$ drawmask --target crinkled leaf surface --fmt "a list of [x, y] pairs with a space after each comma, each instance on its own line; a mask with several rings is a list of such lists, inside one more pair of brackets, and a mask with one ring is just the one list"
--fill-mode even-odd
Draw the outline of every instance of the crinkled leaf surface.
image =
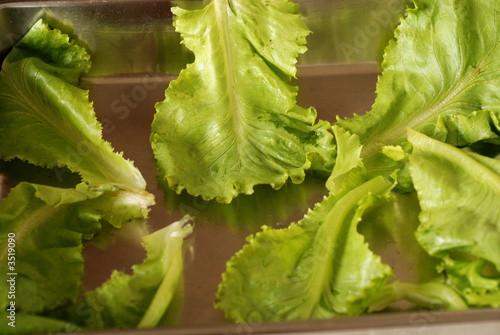
[[[425, 134], [460, 147], [484, 139], [498, 139], [497, 116], [500, 110], [500, 21], [498, 13], [500, 2], [496, 0], [415, 0], [415, 9], [409, 9], [405, 17], [395, 31], [395, 39], [386, 47], [381, 76], [377, 84], [377, 97], [372, 109], [365, 115], [339, 121], [340, 125], [353, 133], [359, 134], [363, 147], [362, 157], [366, 158], [376, 156], [381, 145], [397, 145], [405, 141], [407, 126]], [[391, 170], [402, 167], [388, 161], [378, 161], [375, 168]], [[373, 163], [366, 161], [365, 165], [371, 167]]]
[[111, 278], [94, 291], [87, 293], [83, 301], [78, 303], [67, 318], [87, 329], [138, 328], [143, 328], [159, 326], [169, 308], [181, 282], [183, 270], [183, 241], [192, 231], [193, 227], [187, 223], [191, 218], [187, 216], [181, 220], [144, 237], [143, 244], [147, 252], [147, 257], [142, 264], [134, 265], [132, 276], [119, 271], [113, 272]]
[[114, 152], [110, 144], [102, 139], [101, 126], [97, 120], [91, 103], [88, 99], [88, 92], [75, 86], [81, 74], [90, 68], [90, 57], [86, 51], [59, 31], [51, 29], [40, 20], [30, 30], [8, 55], [3, 64], [0, 74], [0, 159], [9, 160], [16, 157], [34, 164], [49, 168], [67, 166], [73, 171], [79, 173], [86, 182], [95, 185], [111, 184], [120, 188], [141, 192], [145, 190], [145, 182], [139, 171], [119, 154]]
[[377, 177], [357, 186], [347, 187], [337, 194], [332, 194], [307, 214], [303, 220], [285, 229], [271, 229], [265, 226], [263, 231], [249, 238], [249, 243], [228, 262], [217, 297], [216, 307], [223, 309], [228, 317], [238, 322], [247, 322], [329, 318], [337, 316], [358, 315], [365, 311], [372, 296], [376, 294], [392, 275], [390, 267], [382, 264], [379, 256], [372, 253], [357, 230], [357, 226], [365, 209], [391, 197], [392, 184], [382, 177]]
[[301, 182], [304, 177], [304, 170], [310, 168], [329, 171], [332, 167], [335, 153], [333, 141], [327, 121], [315, 123], [316, 113], [313, 108], [305, 109], [296, 105], [297, 88], [287, 83], [295, 73], [296, 56], [305, 51], [305, 40], [309, 32], [297, 12], [297, 5], [285, 0], [272, 1], [214, 0], [203, 9], [190, 11], [174, 8], [176, 29], [182, 34], [185, 45], [195, 53], [195, 61], [182, 71], [177, 80], [170, 83], [165, 100], [157, 104], [157, 112], [153, 123], [151, 141], [160, 174], [177, 193], [185, 189], [192, 195], [201, 195], [206, 199], [216, 199], [221, 202], [229, 202], [240, 193], [251, 194], [255, 184], [268, 184], [279, 188], [289, 177], [295, 182]]
[[487, 307], [500, 308], [500, 271], [495, 271], [489, 272], [488, 266], [492, 266], [483, 259], [469, 260], [452, 259], [451, 257], [445, 257], [441, 269], [446, 273], [449, 283], [464, 299], [470, 306], [481, 307]]
[[[90, 190], [87, 185], [82, 183], [74, 189], [58, 188], [22, 182], [16, 186], [0, 204], [0, 262], [7, 265], [8, 249], [8, 234], [15, 234], [15, 271], [1, 272], [0, 279], [5, 282], [8, 272], [16, 272], [16, 307], [25, 313], [39, 313], [72, 302], [78, 298], [83, 270], [82, 244], [84, 239], [90, 239], [101, 227], [101, 220], [105, 220], [119, 228], [124, 221], [145, 216], [146, 207], [136, 201], [129, 201], [129, 192], [121, 191], [100, 191]], [[7, 305], [7, 285], [0, 285], [0, 305], [3, 310]]]
[[[463, 150], [430, 138], [413, 130], [408, 130], [408, 140], [413, 144], [413, 150], [410, 156], [410, 169], [422, 210], [420, 217], [421, 223], [416, 233], [419, 243], [433, 256], [444, 259], [443, 267], [452, 286], [462, 293], [470, 304], [499, 306], [500, 282], [500, 209], [498, 205], [500, 201], [500, 161]], [[484, 274], [488, 264], [492, 269], [491, 274]]]

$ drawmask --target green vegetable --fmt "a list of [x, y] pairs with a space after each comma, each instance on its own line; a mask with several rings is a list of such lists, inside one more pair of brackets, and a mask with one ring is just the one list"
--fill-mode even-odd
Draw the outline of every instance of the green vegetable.
[[408, 139], [414, 148], [410, 156], [411, 174], [417, 190], [422, 209], [420, 216], [421, 223], [416, 233], [418, 241], [430, 255], [444, 259], [441, 268], [446, 275], [452, 287], [462, 294], [470, 305], [500, 307], [500, 209], [497, 204], [500, 200], [500, 161], [469, 152], [432, 139], [413, 130], [409, 130]]
[[365, 209], [389, 198], [392, 184], [382, 177], [377, 177], [338, 195], [331, 195], [299, 222], [283, 230], [276, 230], [264, 227], [263, 231], [250, 238], [249, 243], [234, 257], [230, 260], [217, 296], [216, 306], [223, 309], [228, 317], [238, 322], [251, 322], [256, 320], [248, 319], [259, 316], [257, 320], [270, 321], [325, 318], [337, 316], [360, 315], [365, 311], [371, 299], [393, 274], [389, 266], [381, 264], [380, 258], [372, 253], [364, 242], [364, 237], [357, 232], [357, 225]]
[[[395, 37], [386, 48], [380, 76], [377, 85], [377, 98], [370, 112], [360, 116], [338, 121], [338, 125], [359, 136], [364, 146], [362, 156], [368, 169], [378, 175], [383, 168], [389, 175], [396, 168], [403, 168], [380, 153], [380, 146], [403, 144], [406, 140], [406, 128], [412, 128], [432, 137], [456, 146], [462, 146], [483, 140], [492, 139], [498, 142], [498, 114], [500, 110], [499, 88], [500, 50], [498, 43], [499, 22], [496, 17], [497, 1], [483, 0], [454, 0], [434, 1], [420, 0], [415, 2], [415, 8], [407, 10], [406, 16], [395, 31]], [[399, 174], [399, 186], [408, 189], [411, 183], [408, 173]]]
[[[130, 201], [131, 193], [123, 191], [98, 191], [89, 189], [87, 185], [82, 183], [74, 189], [65, 189], [27, 183], [19, 183], [0, 204], [0, 263], [5, 264], [15, 264], [15, 269], [11, 271], [2, 271], [0, 278], [4, 283], [9, 277], [8, 273], [16, 273], [16, 307], [26, 313], [39, 313], [75, 302], [79, 295], [84, 265], [82, 253], [84, 240], [89, 240], [101, 227], [101, 220], [106, 221], [118, 227], [124, 222], [136, 218], [142, 218], [146, 211], [142, 204], [135, 201]], [[8, 294], [9, 285], [0, 285], [0, 308], [5, 309], [9, 303]], [[14, 254], [9, 254], [8, 243], [9, 234], [15, 241]], [[14, 256], [14, 263], [8, 262], [10, 256]]]
[[[265, 321], [291, 320], [315, 318], [328, 318], [336, 316], [359, 315], [366, 310], [372, 298], [393, 274], [389, 266], [381, 264], [380, 257], [372, 253], [356, 229], [365, 210], [381, 202], [390, 200], [393, 184], [383, 177], [378, 177], [366, 181], [356, 165], [350, 170], [345, 172], [357, 177], [349, 180], [350, 184], [342, 183], [324, 200], [301, 221], [283, 230], [275, 230], [264, 226], [263, 231], [248, 239], [248, 244], [229, 261], [217, 296], [216, 307], [223, 309], [228, 317], [238, 322], [252, 322], [253, 316]], [[351, 139], [345, 147], [346, 152], [359, 152], [354, 145], [358, 142], [338, 128], [336, 133], [341, 138]], [[337, 162], [344, 166], [350, 165], [349, 160]]]
[[[341, 317], [381, 311], [402, 299], [425, 308], [467, 309], [473, 307], [500, 307], [500, 226], [497, 202], [500, 192], [499, 133], [499, 23], [496, 17], [498, 0], [414, 0], [414, 8], [408, 9], [385, 53], [374, 106], [366, 115], [338, 121], [332, 128], [326, 120], [317, 123], [315, 109], [296, 106], [297, 88], [287, 84], [295, 74], [296, 57], [305, 50], [305, 39], [309, 32], [296, 12], [297, 6], [285, 0], [251, 2], [215, 0], [203, 8], [191, 11], [175, 8], [176, 26], [196, 58], [167, 89], [165, 101], [158, 103], [150, 140], [162, 179], [174, 189], [227, 203], [241, 193], [252, 194], [255, 185], [268, 184], [278, 189], [289, 179], [301, 183], [307, 168], [331, 173], [326, 185], [329, 194], [299, 221], [282, 230], [265, 226], [229, 261], [214, 304], [236, 323]], [[99, 288], [78, 300], [83, 262], [81, 252], [84, 241], [93, 237], [105, 220], [116, 227], [133, 218], [145, 216], [152, 200], [138, 171], [100, 139], [100, 130], [85, 93], [74, 86], [90, 65], [85, 49], [39, 22], [7, 58], [0, 75], [0, 159], [18, 158], [47, 167], [67, 166], [84, 180], [75, 188], [63, 189], [28, 183], [20, 183], [0, 205], [0, 232], [5, 236], [12, 232], [18, 238], [19, 296], [19, 319], [40, 324], [37, 330], [50, 331], [158, 326], [171, 317], [181, 284], [183, 239], [193, 230], [184, 219], [144, 238], [148, 256], [143, 264], [135, 266], [133, 276], [117, 272]], [[417, 272], [415, 282], [391, 281], [394, 271], [376, 251], [381, 243], [376, 239], [388, 237], [398, 242], [397, 251]], [[3, 143], [19, 136], [20, 130], [32, 132], [34, 140]], [[0, 289], [2, 316], [8, 316], [7, 291]], [[5, 261], [10, 253], [0, 247], [0, 261]], [[65, 270], [71, 270], [71, 280], [60, 281]], [[67, 152], [85, 156], [77, 160]], [[35, 100], [40, 110], [29, 104]], [[55, 239], [45, 238], [50, 231]]]
[[183, 250], [184, 240], [192, 231], [192, 226], [186, 223], [192, 219], [188, 215], [181, 220], [144, 237], [144, 247], [147, 252], [147, 257], [143, 263], [132, 267], [134, 274], [128, 275], [119, 271], [113, 272], [110, 279], [94, 291], [87, 293], [83, 301], [77, 303], [67, 318], [87, 329], [142, 328], [155, 327], [161, 325], [165, 325], [162, 321], [166, 314], [174, 312], [171, 307], [175, 305], [176, 292], [181, 288], [183, 265]]
[[271, 1], [238, 1], [215, 0], [202, 9], [189, 11], [177, 7], [173, 9], [176, 29], [182, 34], [184, 43], [195, 55], [195, 61], [182, 71], [176, 81], [171, 82], [164, 101], [157, 104], [157, 111], [152, 127], [151, 142], [160, 174], [178, 194], [184, 189], [193, 195], [228, 203], [240, 193], [251, 194], [255, 184], [269, 184], [276, 188], [281, 187], [289, 177], [297, 184], [304, 180], [304, 170], [311, 168], [316, 170], [330, 171], [334, 160], [335, 149], [328, 122], [322, 121], [315, 123], [317, 113], [313, 108], [305, 109], [296, 105], [297, 88], [289, 85], [288, 81], [295, 75], [296, 56], [306, 50], [304, 43], [309, 32], [297, 13], [297, 5], [285, 0]]
[[[132, 267], [134, 274], [130, 276], [116, 270], [107, 282], [94, 291], [86, 293], [85, 298], [81, 299], [81, 278], [84, 266], [82, 251], [84, 239], [90, 239], [100, 228], [100, 220], [105, 219], [113, 222], [118, 217], [136, 212], [138, 217], [142, 217], [142, 207], [127, 202], [120, 192], [91, 192], [82, 183], [76, 190], [55, 188], [21, 182], [0, 205], [0, 234], [1, 238], [0, 261], [6, 265], [9, 254], [7, 239], [11, 234], [15, 241], [15, 274], [11, 275], [5, 272], [0, 275], [1, 280], [5, 282], [15, 276], [15, 299], [8, 298], [9, 285], [0, 286], [0, 305], [4, 319], [10, 314], [6, 309], [11, 301], [15, 302], [16, 316], [15, 327], [7, 326], [5, 322], [0, 326], [3, 334], [18, 334], [43, 331], [48, 332], [137, 327], [152, 327], [175, 321], [176, 310], [178, 303], [182, 274], [183, 241], [192, 232], [192, 225], [185, 224], [192, 218], [186, 217], [143, 238], [147, 256], [143, 263]], [[29, 203], [22, 202], [29, 198]]]
[[[498, 1], [474, 0], [414, 0], [414, 8], [408, 9], [386, 50], [377, 87], [377, 97], [372, 109], [364, 115], [337, 121], [333, 128], [337, 144], [336, 162], [327, 184], [330, 195], [300, 222], [280, 231], [264, 227], [228, 264], [217, 297], [216, 306], [223, 309], [228, 317], [239, 322], [250, 322], [251, 310], [258, 311], [261, 320], [282, 320], [331, 317], [383, 310], [394, 302], [404, 299], [424, 308], [464, 309], [477, 306], [499, 307], [500, 295], [500, 232], [498, 207], [499, 161], [471, 151], [477, 150], [494, 157], [498, 152], [500, 97], [500, 63]], [[389, 236], [400, 243], [397, 249], [401, 258], [410, 262], [418, 273], [416, 282], [396, 282], [384, 285], [392, 273], [388, 270], [380, 277], [381, 269], [388, 267], [373, 255], [378, 243], [375, 237], [369, 251], [360, 234], [357, 245], [329, 225], [348, 225], [338, 203], [346, 211], [357, 213], [356, 220], [362, 220], [360, 230], [373, 236], [379, 226], [384, 228], [382, 236]], [[390, 198], [389, 189], [394, 193], [395, 204], [387, 203], [368, 208], [360, 193], [357, 202], [344, 203], [351, 195], [363, 191], [369, 198], [369, 182], [395, 180], [398, 185], [387, 189], [384, 198]], [[356, 255], [352, 262], [332, 261], [329, 255], [338, 255], [339, 247], [350, 246], [347, 256]], [[337, 276], [348, 272], [358, 287], [345, 288]], [[362, 278], [372, 278], [373, 282], [361, 280], [357, 271], [352, 269], [352, 264], [365, 270]], [[411, 228], [416, 235], [410, 239], [400, 240]], [[312, 221], [321, 228], [307, 230]], [[323, 252], [307, 257], [323, 247]], [[349, 225], [356, 231], [356, 224]]]
[[57, 332], [62, 333], [78, 332], [82, 330], [73, 323], [66, 321], [50, 317], [26, 314], [22, 312], [17, 311], [15, 315], [15, 327], [9, 325], [10, 321], [8, 312], [2, 310], [0, 313], [0, 317], [8, 322], [2, 322], [0, 325], [0, 332], [4, 335], [29, 334], [36, 334], [53, 333]]
[[102, 139], [101, 126], [97, 120], [91, 103], [88, 99], [88, 91], [76, 87], [80, 76], [90, 69], [90, 57], [87, 51], [58, 30], [51, 29], [40, 19], [7, 56], [2, 65], [0, 76], [0, 159], [7, 160], [18, 158], [43, 167], [56, 168], [66, 166], [71, 170], [80, 174], [84, 181], [94, 186], [110, 185], [146, 196], [145, 188], [146, 184], [141, 174], [130, 161], [124, 159], [122, 155], [114, 152], [110, 144]]
[[[155, 196], [145, 191], [146, 184], [140, 172], [120, 154], [114, 153], [111, 145], [102, 139], [100, 125], [88, 100], [88, 92], [76, 87], [80, 76], [90, 68], [89, 54], [77, 41], [70, 41], [68, 36], [38, 21], [6, 58], [0, 73], [0, 158], [6, 160], [19, 159], [41, 167], [56, 168], [67, 167], [80, 174], [82, 181], [64, 188], [20, 181], [0, 203], [0, 262], [8, 267], [0, 276], [1, 280], [13, 285], [0, 285], [0, 314], [5, 321], [0, 327], [1, 334], [17, 334], [35, 332], [65, 332], [92, 329], [134, 327], [150, 327], [174, 321], [181, 287], [183, 241], [193, 228], [185, 224], [189, 217], [145, 237], [144, 243], [148, 256], [144, 263], [133, 268], [134, 274], [130, 276], [117, 272], [95, 292], [88, 292], [82, 302], [83, 248], [106, 224], [119, 230], [124, 222], [146, 218]], [[15, 319], [11, 320], [11, 313], [15, 313]], [[92, 319], [83, 319], [90, 314]]]
[[436, 282], [429, 282], [421, 284], [407, 283], [403, 283], [396, 281], [382, 288], [372, 300], [369, 307], [368, 312], [374, 312], [383, 310], [393, 303], [403, 300], [406, 300], [424, 308], [433, 309], [462, 310], [469, 308], [462, 298], [450, 287], [444, 283]]

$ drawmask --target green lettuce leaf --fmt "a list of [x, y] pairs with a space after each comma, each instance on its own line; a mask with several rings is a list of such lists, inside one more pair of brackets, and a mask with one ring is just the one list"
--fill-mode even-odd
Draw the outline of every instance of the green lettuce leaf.
[[477, 307], [487, 307], [500, 308], [500, 273], [497, 269], [492, 269], [492, 264], [482, 259], [455, 259], [451, 257], [445, 256], [442, 264], [440, 268], [447, 276], [449, 285], [455, 289], [464, 299], [469, 305]]
[[0, 332], [2, 335], [31, 334], [63, 333], [79, 332], [83, 329], [72, 323], [67, 321], [49, 317], [28, 314], [17, 311], [15, 317], [10, 318], [10, 311], [1, 311], [0, 316], [4, 322], [0, 323]]
[[359, 169], [363, 170], [364, 166], [363, 161], [360, 156], [362, 149], [359, 137], [355, 134], [351, 134], [344, 129], [336, 125], [335, 124], [332, 128], [334, 134], [338, 152], [333, 170], [326, 183], [326, 188], [332, 193], [340, 192], [346, 184], [352, 183], [351, 178], [352, 180], [354, 174], [353, 170]]
[[[372, 110], [365, 115], [337, 121], [334, 130], [338, 152], [332, 174], [327, 183], [330, 195], [300, 222], [280, 231], [268, 228], [249, 239], [249, 243], [229, 263], [217, 296], [216, 306], [224, 310], [228, 317], [239, 322], [289, 320], [330, 317], [382, 310], [393, 303], [403, 299], [426, 308], [464, 309], [474, 306], [498, 307], [500, 287], [500, 239], [498, 199], [500, 193], [500, 161], [455, 147], [470, 146], [479, 151], [491, 149], [488, 145], [499, 143], [500, 60], [498, 2], [482, 0], [415, 0], [395, 32], [395, 39], [387, 46], [377, 87], [377, 98]], [[392, 272], [368, 247], [356, 227], [361, 217], [364, 224], [359, 231], [377, 233], [382, 224], [384, 236], [389, 236], [399, 244], [396, 253], [406, 261], [415, 275], [412, 282], [398, 281], [385, 285]], [[395, 197], [398, 203], [392, 206], [385, 203], [373, 207], [363, 201], [374, 197], [365, 186], [378, 180], [388, 181], [396, 178], [398, 190], [416, 190], [419, 204], [415, 202], [415, 192]], [[355, 232], [351, 235], [337, 235], [333, 222], [341, 222]], [[377, 201], [390, 199], [390, 186], [378, 195]], [[367, 262], [372, 266], [365, 272], [357, 271]], [[340, 210], [351, 211], [355, 215], [343, 217]], [[351, 282], [342, 281], [344, 272], [349, 273]], [[499, 153], [497, 147], [489, 155]], [[330, 250], [324, 246], [336, 246]], [[366, 215], [360, 216], [369, 207]]]
[[[427, 135], [456, 146], [462, 146], [483, 140], [493, 140], [498, 142], [498, 114], [500, 110], [500, 57], [499, 36], [500, 21], [497, 16], [498, 0], [476, 0], [472, 1], [454, 0], [414, 0], [415, 8], [409, 9], [395, 32], [395, 39], [390, 42], [385, 51], [382, 72], [377, 84], [377, 97], [371, 111], [364, 115], [338, 121], [339, 125], [360, 137], [363, 148], [362, 156], [368, 169], [374, 169], [376, 174], [397, 169], [401, 170], [405, 167], [379, 154], [381, 147], [387, 145], [400, 145], [406, 141], [406, 127], [415, 129]], [[411, 183], [408, 174], [401, 176], [400, 182], [404, 187]]]
[[342, 192], [332, 194], [307, 214], [303, 220], [285, 229], [280, 230], [263, 227], [263, 231], [248, 238], [248, 244], [229, 261], [217, 294], [216, 307], [224, 310], [227, 317], [238, 322], [267, 321], [327, 318], [339, 316], [358, 315], [366, 310], [371, 299], [392, 276], [391, 268], [381, 263], [380, 257], [372, 253], [356, 229], [364, 211], [375, 204], [391, 199], [392, 183], [382, 177], [377, 177], [363, 183], [344, 188]]
[[144, 192], [146, 184], [141, 174], [130, 161], [124, 159], [122, 155], [114, 152], [110, 144], [102, 139], [101, 125], [97, 120], [91, 103], [88, 99], [88, 91], [76, 87], [79, 77], [90, 68], [90, 57], [87, 51], [58, 30], [50, 29], [41, 19], [28, 32], [8, 55], [2, 65], [0, 76], [0, 159], [10, 160], [16, 157], [36, 165], [51, 168], [66, 166], [71, 170], [80, 174], [84, 181], [97, 186], [110, 184], [122, 189], [134, 191], [139, 193]]
[[306, 109], [296, 105], [297, 88], [287, 84], [294, 75], [297, 55], [307, 50], [304, 45], [309, 32], [297, 12], [297, 5], [286, 0], [272, 1], [215, 0], [202, 9], [188, 11], [178, 7], [173, 9], [176, 29], [182, 34], [185, 45], [195, 53], [195, 61], [180, 73], [178, 80], [171, 82], [165, 94], [165, 100], [157, 104], [157, 111], [152, 127], [151, 142], [160, 175], [178, 194], [185, 188], [189, 194], [228, 203], [240, 193], [251, 194], [255, 184], [269, 184], [276, 188], [281, 187], [289, 177], [296, 183], [303, 182], [305, 169], [331, 171], [335, 155], [335, 147], [328, 122], [321, 121], [316, 124], [316, 111], [312, 108]]
[[450, 284], [473, 306], [490, 306], [499, 307], [500, 287], [500, 211], [498, 204], [500, 200], [500, 161], [458, 148], [433, 139], [413, 130], [408, 130], [408, 139], [414, 148], [410, 156], [410, 169], [422, 210], [420, 217], [421, 222], [416, 233], [418, 241], [429, 254], [443, 259], [441, 270], [445, 272]]
[[[83, 241], [92, 238], [96, 232], [100, 230], [102, 220], [120, 228], [121, 223], [136, 218], [143, 218], [148, 208], [143, 204], [149, 201], [138, 202], [136, 193], [119, 190], [108, 191], [91, 189], [85, 183], [79, 184], [75, 189], [66, 189], [28, 183], [23, 182], [16, 186], [0, 204], [0, 263], [15, 268], [0, 272], [0, 281], [5, 282], [10, 276], [15, 276], [16, 288], [15, 303], [18, 310], [24, 313], [39, 313], [75, 302], [79, 296], [84, 264], [82, 255]], [[9, 303], [7, 295], [8, 285], [0, 285], [0, 308], [5, 309]], [[9, 246], [9, 237], [13, 238], [15, 246], [11, 250]], [[11, 255], [15, 258], [14, 263], [9, 263]]]
[[382, 311], [393, 303], [403, 300], [409, 301], [417, 306], [433, 310], [466, 310], [468, 307], [464, 300], [449, 286], [441, 282], [433, 281], [419, 284], [413, 283], [406, 283], [395, 281], [382, 289], [373, 297], [368, 310], [370, 312]]
[[142, 264], [132, 266], [133, 274], [129, 275], [119, 271], [113, 272], [111, 278], [94, 291], [86, 293], [84, 300], [76, 304], [66, 318], [86, 329], [139, 328], [155, 327], [161, 325], [167, 312], [172, 313], [171, 307], [175, 305], [176, 292], [180, 289], [183, 270], [183, 251], [184, 239], [192, 232], [193, 226], [186, 223], [192, 219], [186, 215], [183, 219], [144, 237], [143, 245], [147, 252], [147, 257]]

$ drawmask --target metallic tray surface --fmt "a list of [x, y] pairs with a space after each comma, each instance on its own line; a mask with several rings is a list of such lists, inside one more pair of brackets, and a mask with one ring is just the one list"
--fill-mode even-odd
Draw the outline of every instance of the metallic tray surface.
[[[152, 231], [178, 220], [186, 213], [197, 217], [193, 234], [187, 240], [182, 308], [178, 326], [145, 330], [99, 331], [94, 334], [388, 334], [438, 334], [469, 333], [479, 328], [483, 334], [500, 334], [500, 310], [490, 309], [455, 312], [414, 310], [396, 307], [393, 311], [352, 318], [274, 323], [251, 323], [236, 325], [224, 320], [223, 312], [212, 308], [221, 275], [229, 258], [244, 245], [247, 236], [260, 230], [261, 225], [283, 227], [302, 218], [305, 212], [325, 195], [324, 180], [310, 174], [302, 185], [286, 184], [281, 190], [275, 191], [260, 185], [252, 196], [239, 195], [229, 206], [206, 201], [185, 194], [179, 195], [166, 191], [157, 183], [155, 166], [149, 141], [150, 126], [155, 112], [154, 103], [163, 100], [165, 90], [178, 73], [194, 56], [180, 44], [180, 38], [173, 30], [169, 1], [78, 1], [7, 1], [0, 4], [0, 55], [2, 59], [38, 18], [44, 16], [55, 25], [61, 22], [88, 45], [93, 54], [93, 69], [82, 81], [82, 87], [89, 90], [97, 115], [103, 126], [103, 135], [117, 151], [123, 151], [125, 157], [133, 160], [148, 182], [148, 190], [156, 196], [156, 205], [152, 207], [147, 223]], [[401, 1], [303, 0], [299, 2], [305, 21], [314, 33], [308, 39], [308, 52], [300, 57], [296, 83], [299, 87], [298, 103], [304, 107], [315, 106], [319, 118], [332, 121], [336, 118], [361, 114], [369, 110], [375, 98], [375, 88], [378, 72], [377, 63], [384, 45], [391, 36], [391, 28], [404, 8]], [[130, 272], [130, 266], [141, 262], [144, 256], [139, 237], [140, 229], [132, 226], [117, 234], [105, 250], [90, 245], [85, 248], [86, 267], [84, 281], [85, 289], [93, 289], [106, 280], [114, 269]], [[389, 245], [382, 253], [383, 261], [392, 266], [397, 274], [411, 280], [413, 275], [411, 265], [401, 261]], [[0, 197], [5, 197], [9, 189], [26, 175], [17, 175], [16, 163], [4, 163], [4, 175], [0, 174]], [[37, 181], [45, 176], [35, 168], [30, 178]], [[53, 183], [64, 183], [72, 176], [61, 174]], [[199, 6], [197, 1], [182, 1], [186, 5]]]

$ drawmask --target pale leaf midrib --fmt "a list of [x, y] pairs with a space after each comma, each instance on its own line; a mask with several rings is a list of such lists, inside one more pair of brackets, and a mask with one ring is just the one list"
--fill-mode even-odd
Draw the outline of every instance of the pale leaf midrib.
[[[16, 113], [26, 113], [56, 133], [68, 143], [74, 151], [74, 155], [80, 155], [84, 161], [88, 159], [88, 157], [101, 159], [97, 161], [93, 159], [94, 163], [90, 166], [101, 167], [107, 164], [109, 160], [108, 153], [114, 158], [117, 154], [113, 150], [110, 144], [101, 138], [99, 143], [95, 143], [92, 138], [88, 138], [83, 132], [77, 131], [76, 134], [84, 134], [75, 141], [75, 132], [70, 131], [75, 127], [69, 127], [65, 125], [63, 119], [57, 119], [57, 123], [47, 116], [52, 114], [52, 111], [44, 112], [47, 108], [43, 103], [41, 106], [36, 106], [22, 88], [17, 85], [17, 81], [14, 80], [10, 85], [17, 95], [22, 98], [15, 101], [19, 105], [24, 107], [27, 111], [16, 111]], [[78, 172], [82, 175], [90, 175], [96, 178], [102, 179], [122, 189], [136, 191], [142, 191], [142, 185], [137, 185], [138, 182], [133, 170], [129, 174], [123, 175], [123, 167], [129, 168], [128, 163], [120, 164], [118, 169], [115, 169], [116, 164], [108, 164], [109, 169], [98, 168], [96, 169], [89, 169], [85, 171], [78, 171], [78, 165], [72, 164], [67, 164], [73, 171]], [[86, 144], [88, 152], [79, 154], [78, 145]], [[132, 177], [134, 184], [129, 185], [126, 181]], [[26, 71], [24, 68], [29, 64], [24, 61], [22, 71]], [[102, 149], [101, 145], [105, 146], [112, 152]], [[34, 83], [38, 83], [38, 76], [39, 72], [37, 72], [37, 77]], [[80, 118], [83, 125], [87, 122]], [[115, 176], [121, 176], [118, 180]], [[68, 154], [73, 154], [73, 152], [68, 152]], [[121, 159], [126, 160], [122, 156]], [[14, 96], [9, 97], [14, 99]]]
[[243, 131], [241, 125], [242, 122], [238, 102], [237, 81], [235, 77], [235, 68], [233, 52], [231, 44], [231, 37], [229, 31], [229, 24], [228, 11], [230, 10], [228, 0], [214, 0], [215, 12], [217, 24], [219, 31], [221, 50], [227, 79], [226, 90], [229, 102], [229, 107], [228, 112], [230, 115], [232, 120], [234, 132], [236, 139], [235, 143], [238, 149], [239, 154], [241, 151], [240, 147], [241, 145], [242, 133]]
[[[315, 236], [328, 236], [320, 244], [328, 248], [321, 258], [318, 254], [318, 258], [324, 260], [317, 262], [319, 270], [313, 271], [313, 279], [311, 282], [313, 287], [319, 287], [320, 289], [314, 290], [313, 296], [308, 305], [308, 315], [312, 316], [315, 308], [320, 302], [323, 295], [323, 290], [329, 289], [328, 284], [335, 276], [330, 274], [333, 259], [338, 256], [334, 252], [339, 252], [340, 248], [334, 243], [344, 229], [348, 229], [350, 225], [355, 224], [350, 220], [347, 224], [345, 221], [354, 206], [358, 205], [368, 194], [380, 194], [388, 188], [387, 180], [380, 178], [374, 178], [353, 189], [343, 196], [332, 208], [328, 213], [323, 223], [319, 228]], [[342, 243], [342, 249], [346, 246]]]

